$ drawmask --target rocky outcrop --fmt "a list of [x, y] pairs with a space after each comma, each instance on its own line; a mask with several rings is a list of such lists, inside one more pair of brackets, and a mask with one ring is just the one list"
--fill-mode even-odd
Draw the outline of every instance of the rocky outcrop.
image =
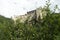
[[[36, 10], [32, 10], [32, 11], [27, 12], [27, 14], [24, 15], [16, 16], [14, 17], [14, 21], [16, 21], [18, 19], [20, 20], [20, 22], [24, 23], [27, 20], [28, 21], [32, 20], [34, 17], [36, 20], [38, 20], [38, 18], [40, 16], [40, 19], [43, 19], [44, 16], [46, 16], [46, 11], [45, 11], [45, 8], [42, 8], [41, 7], [36, 9]], [[28, 20], [27, 19], [28, 19]]]

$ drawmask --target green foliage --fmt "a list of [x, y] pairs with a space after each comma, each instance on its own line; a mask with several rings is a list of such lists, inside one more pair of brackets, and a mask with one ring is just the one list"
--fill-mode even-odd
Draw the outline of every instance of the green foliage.
[[[37, 24], [33, 24], [23, 23], [19, 23], [19, 22], [15, 25], [16, 26], [11, 29], [14, 29], [10, 32], [12, 33], [11, 36], [12, 34], [12, 39], [10, 40], [60, 40], [60, 30], [59, 32], [60, 28], [60, 17], [59, 19], [60, 15], [60, 14], [55, 14], [57, 13], [53, 14], [50, 14], [50, 16], [47, 15], [43, 20], [42, 23], [40, 20], [39, 22], [40, 18], [36, 23]], [[31, 23], [33, 23], [32, 20]]]
[[13, 24], [12, 25], [13, 21], [14, 20], [7, 18], [6, 18], [0, 15], [0, 40], [8, 40], [9, 39], [10, 40], [10, 33], [9, 29]]
[[[0, 17], [3, 18], [1, 19], [1, 23], [0, 23], [0, 40], [60, 40], [60, 18], [59, 18], [60, 17], [60, 14], [58, 14], [56, 13], [54, 14], [54, 13], [53, 14], [50, 14], [50, 16], [47, 15], [43, 20], [43, 21], [41, 19], [37, 20], [36, 24], [20, 23], [20, 22], [17, 22], [15, 25], [12, 19], [6, 19], [6, 18], [4, 19], [4, 18]], [[4, 19], [4, 21], [2, 19]], [[6, 21], [6, 20], [8, 20]], [[9, 21], [7, 22], [7, 21]], [[7, 24], [7, 23], [9, 23]], [[42, 21], [42, 22], [41, 21]], [[31, 22], [32, 23], [32, 22]]]

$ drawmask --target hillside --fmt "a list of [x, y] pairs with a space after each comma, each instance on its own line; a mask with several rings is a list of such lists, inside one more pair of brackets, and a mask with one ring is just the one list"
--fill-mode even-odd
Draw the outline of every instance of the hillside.
[[3, 16], [0, 15], [0, 24], [6, 25], [6, 26], [11, 24], [13, 21], [11, 18], [7, 18]]

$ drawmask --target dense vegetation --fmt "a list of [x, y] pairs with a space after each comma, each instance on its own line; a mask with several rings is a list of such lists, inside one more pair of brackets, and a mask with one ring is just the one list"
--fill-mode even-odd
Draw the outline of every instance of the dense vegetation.
[[8, 40], [9, 39], [9, 35], [10, 33], [9, 28], [13, 26], [13, 20], [0, 15], [0, 40]]
[[[39, 16], [38, 20], [35, 19], [37, 18], [33, 19], [32, 19], [31, 23], [26, 23], [28, 22], [22, 23], [20, 23], [18, 19], [18, 22], [17, 20], [15, 24], [14, 22], [11, 18], [7, 18], [2, 16], [0, 16], [0, 40], [60, 40], [60, 13], [51, 12], [49, 8], [49, 5], [48, 5], [46, 10], [47, 12], [46, 18], [45, 16], [42, 21]], [[28, 20], [28, 19], [27, 18], [27, 20]]]

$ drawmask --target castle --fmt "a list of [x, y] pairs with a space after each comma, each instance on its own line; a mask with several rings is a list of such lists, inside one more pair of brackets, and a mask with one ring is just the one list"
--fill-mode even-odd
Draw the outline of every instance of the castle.
[[17, 19], [21, 20], [19, 21], [23, 23], [28, 19], [29, 22], [32, 18], [34, 18], [38, 19], [39, 15], [42, 20], [45, 15], [46, 17], [46, 13], [45, 8], [42, 8], [40, 7], [36, 9], [31, 11], [27, 12], [27, 14], [18, 16], [16, 16], [13, 18], [15, 22]]

